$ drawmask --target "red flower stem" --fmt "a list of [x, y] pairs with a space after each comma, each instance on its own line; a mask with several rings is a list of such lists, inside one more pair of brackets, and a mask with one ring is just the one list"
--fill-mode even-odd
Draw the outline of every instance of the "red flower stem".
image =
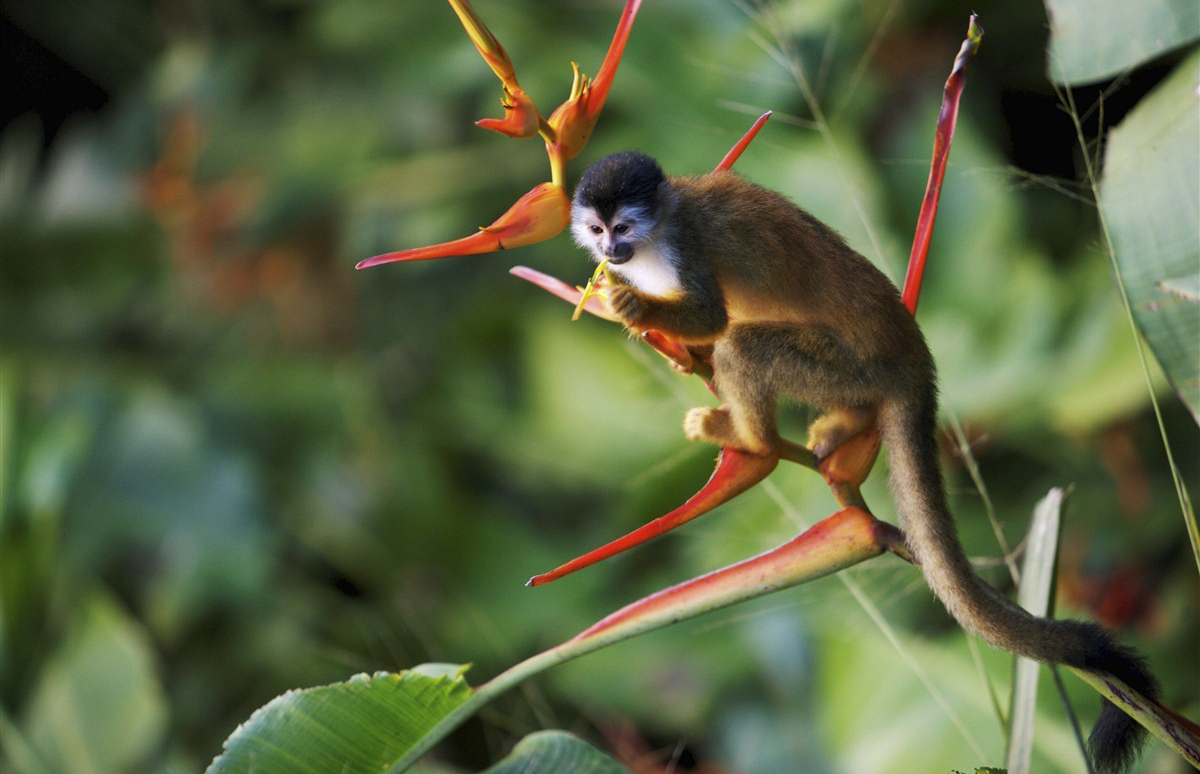
[[955, 129], [960, 98], [965, 84], [967, 64], [977, 51], [983, 32], [977, 21], [977, 15], [971, 14], [966, 40], [964, 40], [944, 89], [944, 96], [936, 128], [930, 173], [920, 212], [902, 295], [902, 299], [907, 308], [915, 314], [919, 296], [950, 147]]

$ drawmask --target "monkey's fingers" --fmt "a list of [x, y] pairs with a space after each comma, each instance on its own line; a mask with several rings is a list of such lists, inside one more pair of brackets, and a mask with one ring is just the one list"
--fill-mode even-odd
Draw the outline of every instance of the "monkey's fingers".
[[727, 447], [721, 450], [714, 472], [704, 487], [680, 507], [622, 537], [568, 562], [553, 570], [533, 577], [527, 582], [527, 586], [542, 585], [619, 553], [665, 533], [707, 512], [747, 490], [765, 478], [777, 465], [779, 457], [753, 455]]

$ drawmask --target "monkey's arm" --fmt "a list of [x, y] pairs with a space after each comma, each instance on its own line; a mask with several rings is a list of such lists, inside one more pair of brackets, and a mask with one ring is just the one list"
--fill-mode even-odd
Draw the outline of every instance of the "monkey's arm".
[[657, 330], [687, 343], [710, 343], [724, 331], [728, 323], [724, 302], [716, 281], [688, 283], [692, 286], [669, 298], [650, 296], [624, 284], [616, 284], [610, 290], [608, 296], [609, 307], [629, 328], [640, 331]]

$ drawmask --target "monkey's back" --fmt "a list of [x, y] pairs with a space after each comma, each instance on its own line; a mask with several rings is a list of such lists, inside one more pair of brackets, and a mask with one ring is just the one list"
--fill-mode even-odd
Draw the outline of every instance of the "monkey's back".
[[873, 360], [903, 352], [916, 361], [929, 360], [923, 338], [891, 281], [869, 261], [848, 246], [840, 235], [780, 194], [747, 181], [732, 172], [715, 172], [703, 176], [670, 178], [678, 197], [674, 236], [684, 261], [705, 261], [716, 274], [724, 293], [727, 312], [732, 323], [757, 322], [823, 326], [835, 331], [862, 356]]

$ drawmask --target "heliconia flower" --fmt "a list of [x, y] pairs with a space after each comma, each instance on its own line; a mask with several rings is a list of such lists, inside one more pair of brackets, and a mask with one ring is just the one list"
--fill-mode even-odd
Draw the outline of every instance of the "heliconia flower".
[[514, 138], [523, 139], [532, 137], [538, 133], [544, 122], [532, 99], [521, 87], [516, 79], [515, 70], [505, 50], [476, 13], [467, 0], [448, 0], [462, 23], [472, 41], [485, 60], [501, 81], [503, 90], [502, 106], [505, 111], [504, 119], [482, 119], [476, 122], [477, 126], [499, 132]]
[[482, 119], [475, 122], [477, 126], [495, 131], [517, 139], [526, 139], [534, 136], [538, 133], [542, 119], [532, 100], [524, 90], [519, 87], [512, 87], [505, 85], [503, 89], [504, 96], [501, 104], [505, 111], [504, 119]]
[[494, 223], [467, 237], [441, 244], [379, 255], [359, 262], [355, 268], [361, 269], [386, 263], [478, 254], [533, 244], [552, 238], [566, 228], [570, 215], [570, 200], [562, 187], [553, 183], [542, 183], [524, 195]]
[[580, 72], [577, 63], [572, 63], [574, 75], [571, 92], [567, 101], [558, 106], [547, 120], [551, 131], [547, 141], [547, 149], [551, 157], [552, 166], [573, 158], [582, 150], [589, 138], [605, 102], [614, 78], [635, 17], [642, 0], [627, 0], [623, 13], [604, 60], [594, 80], [590, 80]]

